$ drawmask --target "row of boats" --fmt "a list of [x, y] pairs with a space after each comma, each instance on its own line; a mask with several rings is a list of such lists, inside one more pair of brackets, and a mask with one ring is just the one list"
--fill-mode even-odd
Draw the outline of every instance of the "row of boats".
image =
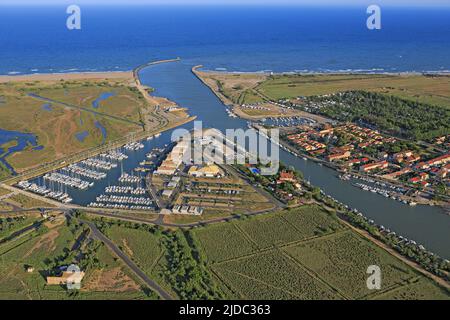
[[79, 162], [82, 164], [86, 166], [95, 168], [108, 171], [112, 169], [117, 167], [118, 165], [117, 163], [109, 161], [107, 161], [95, 158], [90, 158]]
[[105, 188], [105, 193], [122, 194], [142, 195], [144, 195], [146, 194], [146, 190], [145, 189], [140, 187], [136, 188], [129, 186], [109, 186]]
[[[120, 162], [130, 157], [119, 149], [115, 149], [61, 168], [60, 170], [48, 173], [41, 177], [36, 182], [22, 181], [17, 184], [21, 189], [65, 203], [71, 203], [73, 200], [67, 192], [68, 187], [81, 190], [86, 190], [94, 186], [94, 182], [100, 180], [107, 178], [107, 171], [117, 168]], [[146, 190], [141, 187], [142, 177], [126, 173], [122, 173], [118, 180], [122, 185], [109, 186], [105, 188], [106, 195], [102, 195], [99, 202], [102, 207], [107, 206], [113, 208], [144, 209], [151, 208], [152, 201], [148, 198], [136, 198], [123, 196], [123, 195], [142, 196], [147, 194]], [[143, 142], [132, 142], [123, 146], [124, 150], [135, 151], [144, 148]], [[156, 156], [160, 150], [155, 149], [151, 152], [152, 156]], [[159, 137], [160, 133], [147, 139], [150, 140], [154, 137]], [[125, 184], [137, 184], [137, 186], [130, 186]]]
[[161, 136], [161, 133], [159, 133], [153, 136], [149, 136], [147, 139], [147, 141], [153, 140], [153, 138], [157, 138]]
[[226, 108], [226, 111], [229, 117], [235, 118], [239, 117], [234, 113], [228, 108]]
[[51, 199], [59, 201], [63, 203], [69, 203], [73, 201], [73, 200], [66, 192], [58, 191], [53, 191], [43, 186], [40, 186], [34, 183], [31, 183], [27, 181], [21, 181], [17, 184], [21, 189], [25, 190], [44, 196]]
[[97, 197], [96, 198], [96, 202], [102, 203], [121, 204], [145, 205], [148, 206], [152, 204], [153, 202], [154, 201], [150, 199], [145, 197], [121, 196], [119, 195], [101, 195]]
[[272, 117], [261, 119], [260, 122], [266, 125], [281, 127], [289, 127], [303, 125], [308, 124], [306, 125], [311, 125], [317, 122], [314, 120], [298, 116], [294, 116], [292, 117]]
[[132, 205], [118, 204], [114, 204], [106, 203], [108, 204], [102, 203], [93, 202], [89, 204], [88, 203], [88, 207], [99, 208], [115, 209], [130, 210], [143, 210], [147, 211], [156, 209], [152, 206], [142, 206]]
[[[146, 154], [146, 158], [149, 159], [154, 159], [160, 155], [167, 150], [164, 148], [153, 148], [152, 151]], [[167, 146], [168, 145], [164, 146], [167, 147]]]
[[409, 201], [402, 199], [398, 196], [396, 192], [386, 190], [386, 189], [368, 185], [363, 183], [354, 183], [353, 185], [365, 191], [370, 191], [370, 192], [379, 194], [387, 198], [391, 198], [391, 199], [399, 201], [405, 204], [410, 204], [408, 205], [413, 206], [417, 205], [417, 203], [412, 201]]
[[125, 143], [124, 148], [127, 150], [132, 151], [136, 151], [144, 148], [144, 144], [140, 142], [131, 142], [126, 144]]
[[95, 184], [92, 182], [86, 181], [81, 179], [57, 172], [53, 172], [47, 174], [43, 175], [44, 181], [48, 181], [57, 183], [66, 186], [82, 190], [85, 190], [93, 186]]
[[353, 177], [365, 182], [372, 183], [376, 185], [380, 186], [384, 188], [387, 188], [400, 193], [405, 193], [407, 190], [404, 188], [393, 185], [375, 180], [369, 177], [359, 176], [353, 176]]
[[107, 174], [104, 172], [97, 171], [85, 168], [82, 167], [76, 164], [72, 164], [67, 167], [63, 168], [62, 171], [68, 174], [73, 174], [95, 180], [100, 180], [106, 178]]
[[128, 174], [129, 173], [122, 173], [118, 180], [121, 183], [140, 183], [142, 179], [141, 177]]
[[101, 154], [98, 156], [106, 160], [118, 161], [122, 161], [129, 158], [128, 157], [126, 154], [125, 154], [117, 150], [114, 150], [107, 153]]
[[[382, 225], [377, 225], [374, 220], [370, 219], [366, 217], [360, 212], [356, 209], [351, 208], [347, 205], [344, 204], [331, 196], [327, 195], [322, 191], [320, 192], [327, 197], [340, 205], [344, 207], [348, 210], [353, 212], [365, 220], [370, 224], [376, 227], [380, 232], [385, 234], [388, 236], [396, 237], [399, 241], [399, 243], [406, 243], [414, 246], [421, 250], [426, 251], [426, 248], [422, 245], [419, 244], [414, 241], [400, 235], [397, 235], [397, 233], [388, 228], [387, 228]], [[428, 253], [431, 254], [432, 256], [432, 253]]]

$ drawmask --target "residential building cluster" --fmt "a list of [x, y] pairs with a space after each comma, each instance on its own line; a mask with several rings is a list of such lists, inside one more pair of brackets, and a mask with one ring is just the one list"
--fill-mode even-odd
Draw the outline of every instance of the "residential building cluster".
[[[450, 152], [423, 162], [422, 157], [426, 158], [430, 156], [421, 156], [418, 151], [406, 150], [395, 153], [384, 152], [390, 148], [384, 148], [398, 142], [395, 138], [384, 135], [375, 130], [368, 128], [364, 128], [354, 124], [343, 124], [334, 126], [327, 124], [319, 126], [301, 126], [294, 132], [290, 131], [286, 138], [291, 144], [302, 151], [314, 157], [328, 162], [345, 171], [353, 170], [369, 174], [376, 174], [385, 179], [396, 180], [416, 186], [428, 187], [438, 182], [443, 182], [448, 185], [448, 176], [450, 157]], [[446, 141], [446, 136], [441, 141]]]

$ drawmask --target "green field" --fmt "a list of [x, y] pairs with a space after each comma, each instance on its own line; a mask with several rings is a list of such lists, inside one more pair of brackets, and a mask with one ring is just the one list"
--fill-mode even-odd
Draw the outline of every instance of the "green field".
[[19, 217], [10, 217], [6, 218], [0, 217], [0, 241], [5, 238], [9, 236], [15, 232], [33, 224], [35, 222], [39, 219], [35, 216], [21, 216]]
[[410, 100], [429, 104], [450, 107], [450, 76], [399, 75], [329, 74], [294, 75], [282, 74], [269, 76], [260, 74], [234, 74], [211, 72], [204, 72], [200, 74], [214, 90], [219, 91], [236, 104], [251, 104], [268, 100], [274, 100], [295, 98], [301, 96], [311, 96], [329, 94], [352, 90], [371, 91], [391, 95]]
[[[139, 110], [143, 105], [143, 99], [136, 90], [128, 86], [122, 82], [95, 82], [93, 83], [88, 81], [84, 83], [74, 81], [68, 82], [60, 86], [41, 87], [32, 91], [40, 96], [68, 104], [81, 107], [91, 108], [101, 113], [115, 116], [132, 121], [139, 122], [140, 118]], [[94, 107], [93, 103], [103, 94], [112, 94], [98, 101], [98, 106]]]
[[156, 235], [146, 230], [131, 228], [127, 226], [122, 226], [111, 224], [106, 229], [106, 235], [129, 257], [136, 263], [141, 270], [154, 280], [162, 287], [173, 296], [177, 296], [177, 293], [173, 290], [172, 286], [163, 272], [168, 268], [166, 255], [167, 253], [166, 249], [163, 245], [163, 237], [160, 235]]
[[[274, 249], [265, 252], [242, 258], [221, 263], [212, 267], [219, 277], [238, 294], [239, 298], [248, 299], [304, 299], [308, 300], [313, 299], [339, 299], [339, 296], [330, 288], [325, 284], [318, 281], [295, 263], [287, 258], [280, 250]], [[253, 288], [252, 283], [259, 285], [259, 288]]]
[[[101, 299], [144, 299], [148, 298], [134, 281], [126, 275], [124, 269], [104, 246], [100, 246], [94, 253], [93, 259], [101, 260], [101, 269], [95, 268], [87, 268], [85, 277], [83, 281], [81, 290], [74, 292], [68, 292], [63, 286], [48, 286], [45, 279], [46, 273], [56, 266], [66, 265], [72, 259], [75, 242], [82, 234], [82, 229], [74, 225], [59, 222], [53, 225], [46, 226], [0, 245], [0, 299]], [[35, 270], [31, 273], [26, 272], [26, 266], [32, 266]]]
[[211, 273], [205, 267], [202, 257], [197, 251], [194, 239], [190, 239], [189, 235], [179, 231], [162, 231], [156, 228], [143, 225], [127, 223], [105, 222], [96, 221], [100, 229], [129, 257], [137, 264], [140, 269], [156, 282], [168, 293], [173, 297], [184, 299], [200, 300], [222, 298], [226, 289], [219, 286]]
[[[450, 299], [450, 294], [398, 259], [342, 224], [335, 216], [322, 210], [316, 206], [307, 206], [257, 217], [195, 229], [191, 231], [192, 237], [196, 239], [201, 252], [206, 256], [207, 266], [215, 275], [222, 286], [228, 287], [228, 298], [257, 299], [376, 299], [385, 297], [390, 299], [416, 297], [442, 299]], [[366, 272], [369, 265], [379, 265], [382, 271], [382, 287], [380, 291], [367, 290], [366, 281], [368, 276]]]
[[11, 193], [11, 191], [0, 187], [0, 197]]
[[15, 194], [3, 202], [8, 203], [14, 204], [26, 209], [35, 208], [43, 208], [52, 207], [52, 205], [34, 198], [28, 197], [22, 194]]
[[234, 258], [252, 253], [257, 247], [251, 240], [238, 229], [234, 223], [221, 223], [216, 225], [212, 225], [207, 228], [199, 228], [192, 232], [202, 245], [210, 262], [213, 263]]
[[[302, 300], [337, 299], [450, 299], [450, 294], [420, 273], [344, 224], [333, 214], [314, 205], [292, 209], [184, 230], [165, 230], [152, 226], [106, 219], [93, 219], [100, 231], [108, 237], [145, 273], [175, 298], [196, 300], [209, 299], [294, 299]], [[60, 217], [53, 222], [8, 241], [0, 245], [0, 299], [156, 299], [155, 294], [141, 286], [140, 281], [105, 245], [86, 236], [87, 228], [75, 220], [64, 221]], [[81, 290], [69, 293], [64, 287], [45, 285], [45, 275], [59, 266], [68, 264], [75, 259], [86, 273]], [[381, 290], [367, 290], [367, 268], [372, 265], [380, 266], [382, 281]], [[34, 221], [18, 219], [0, 234], [6, 236]], [[26, 266], [33, 266], [36, 270], [30, 274], [26, 272]]]
[[284, 98], [292, 98], [300, 96], [309, 96], [329, 94], [352, 90], [371, 91], [391, 95], [410, 100], [441, 106], [450, 107], [450, 76], [435, 77], [431, 77], [415, 75], [404, 75], [400, 76], [394, 75], [278, 75], [270, 77], [264, 82], [255, 88], [259, 92], [273, 100], [278, 100]]
[[323, 239], [315, 240], [286, 248], [285, 251], [295, 259], [303, 266], [321, 277], [325, 281], [338, 290], [346, 297], [360, 299], [372, 293], [365, 285], [367, 277], [366, 271], [368, 266], [372, 265], [376, 265], [381, 268], [383, 276], [383, 290], [388, 290], [397, 286], [403, 284], [417, 276], [417, 274], [403, 263], [382, 250], [372, 245], [371, 243], [350, 231]]
[[447, 300], [449, 299], [448, 295], [435, 285], [430, 280], [423, 278], [419, 279], [414, 279], [409, 285], [400, 287], [383, 294], [378, 295], [375, 299], [384, 300]]
[[9, 177], [11, 174], [10, 170], [2, 163], [0, 161], [0, 180], [2, 180]]
[[[142, 96], [133, 88], [129, 88], [129, 80], [118, 79], [113, 81], [90, 80], [38, 82], [25, 83], [21, 82], [0, 83], [0, 94], [4, 102], [0, 107], [0, 129], [36, 134], [38, 145], [44, 148], [37, 150], [29, 144], [23, 151], [9, 155], [6, 159], [11, 166], [18, 172], [22, 171], [43, 163], [53, 161], [59, 158], [118, 139], [129, 133], [142, 131], [140, 111], [144, 104]], [[105, 93], [115, 94], [99, 102], [97, 109], [91, 103]], [[11, 174], [0, 165], [0, 178]], [[30, 95], [35, 94], [58, 102], [49, 102]], [[1, 150], [5, 150], [15, 141], [9, 141], [6, 145], [1, 146]], [[101, 130], [105, 128], [106, 136]]]
[[112, 225], [106, 230], [106, 235], [128, 256], [148, 275], [154, 279], [163, 287], [167, 290], [171, 291], [171, 286], [167, 282], [161, 272], [164, 267], [165, 260], [164, 257], [164, 249], [161, 242], [162, 238], [147, 231], [134, 229]]

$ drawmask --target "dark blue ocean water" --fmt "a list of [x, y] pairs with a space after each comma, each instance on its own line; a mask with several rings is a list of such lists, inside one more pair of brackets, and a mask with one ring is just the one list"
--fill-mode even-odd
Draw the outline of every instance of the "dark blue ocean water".
[[179, 57], [193, 64], [202, 64], [209, 69], [224, 68], [231, 71], [295, 71], [366, 70], [395, 72], [400, 71], [441, 71], [450, 69], [450, 9], [398, 8], [382, 8], [382, 31], [369, 31], [366, 27], [366, 7], [341, 8], [213, 7], [100, 7], [90, 6], [82, 7], [82, 31], [67, 31], [65, 7], [0, 7], [0, 74], [15, 73], [34, 73], [112, 70], [128, 70], [139, 64], [154, 60]]

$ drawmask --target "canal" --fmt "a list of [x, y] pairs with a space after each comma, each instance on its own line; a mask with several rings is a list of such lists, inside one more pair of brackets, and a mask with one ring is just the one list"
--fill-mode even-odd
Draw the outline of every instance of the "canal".
[[[349, 182], [338, 179], [336, 172], [328, 168], [292, 155], [280, 149], [280, 160], [287, 165], [291, 165], [303, 172], [306, 179], [340, 201], [362, 212], [377, 223], [421, 244], [430, 250], [446, 258], [450, 258], [450, 216], [446, 215], [441, 208], [428, 206], [420, 206], [412, 207], [371, 192], [364, 191], [354, 186]], [[155, 89], [155, 95], [166, 97], [184, 107], [188, 108], [191, 115], [196, 115], [198, 120], [202, 120], [204, 128], [211, 127], [223, 130], [231, 128], [247, 128], [247, 122], [243, 120], [229, 117], [223, 104], [191, 71], [192, 65], [181, 61], [150, 66], [139, 72], [142, 83]], [[170, 132], [162, 135], [159, 142], [168, 143]], [[192, 123], [183, 126], [189, 129], [193, 128]]]

